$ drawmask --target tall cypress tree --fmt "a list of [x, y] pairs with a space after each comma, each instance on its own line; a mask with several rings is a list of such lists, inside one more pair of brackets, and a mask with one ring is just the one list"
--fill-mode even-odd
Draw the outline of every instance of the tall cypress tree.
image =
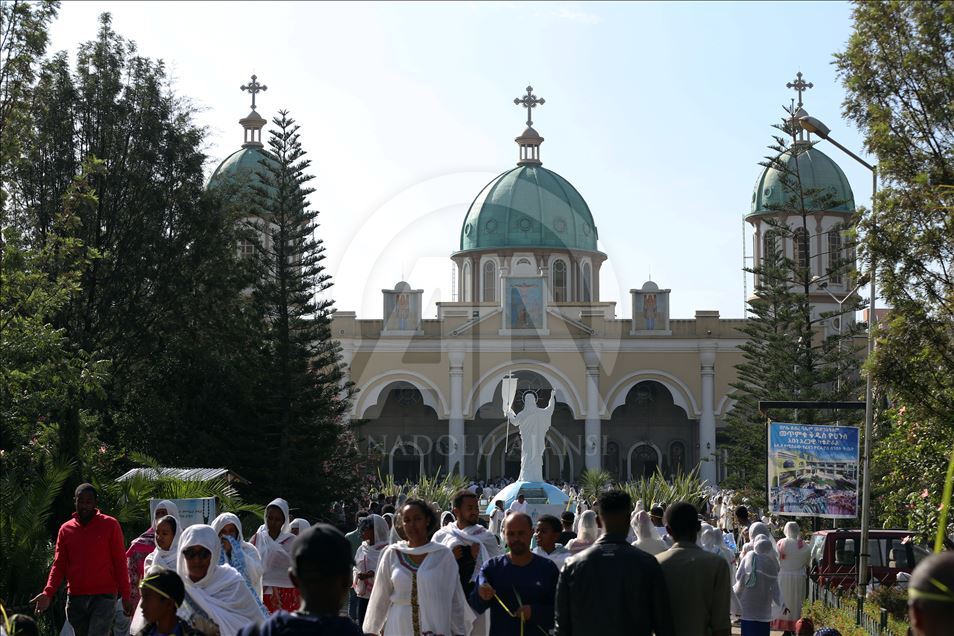
[[269, 454], [260, 456], [257, 483], [273, 490], [267, 495], [286, 497], [297, 510], [313, 514], [325, 512], [334, 499], [346, 497], [359, 481], [357, 450], [346, 422], [354, 389], [346, 380], [340, 358], [340, 345], [331, 335], [333, 301], [328, 293], [333, 283], [323, 264], [325, 248], [316, 234], [318, 211], [311, 207], [307, 197], [315, 190], [307, 185], [314, 177], [307, 173], [310, 163], [300, 141], [299, 127], [286, 111], [280, 111], [269, 134], [270, 160], [263, 160], [259, 172], [260, 183], [250, 185], [257, 248], [255, 260], [257, 279], [251, 298], [263, 322], [260, 430], [258, 434]]
[[[756, 280], [753, 296], [748, 302], [749, 318], [740, 330], [748, 339], [741, 347], [744, 360], [736, 366], [738, 380], [734, 383], [736, 403], [728, 418], [721, 445], [728, 450], [727, 478], [723, 486], [764, 492], [766, 481], [766, 443], [765, 416], [758, 411], [758, 400], [815, 401], [857, 399], [859, 391], [859, 345], [854, 342], [861, 326], [846, 326], [843, 316], [861, 309], [863, 302], [857, 295], [843, 304], [841, 310], [813, 313], [810, 295], [818, 284], [835, 277], [850, 279], [854, 274], [851, 258], [833, 258], [825, 276], [813, 278], [809, 258], [798, 259], [787, 256], [782, 247], [787, 243], [808, 256], [815, 211], [833, 209], [842, 204], [827, 190], [811, 187], [802, 180], [799, 157], [810, 150], [812, 144], [797, 140], [797, 133], [791, 111], [787, 111], [770, 148], [773, 154], [760, 163], [764, 168], [779, 171], [785, 202], [771, 207], [777, 218], [765, 219], [776, 240], [767, 242], [768, 248], [761, 261], [746, 269]], [[771, 412], [774, 420], [808, 423], [857, 420], [857, 414], [804, 410], [800, 412], [778, 410]], [[821, 323], [839, 316], [842, 332], [824, 336]], [[854, 218], [841, 227], [846, 240], [853, 237]]]

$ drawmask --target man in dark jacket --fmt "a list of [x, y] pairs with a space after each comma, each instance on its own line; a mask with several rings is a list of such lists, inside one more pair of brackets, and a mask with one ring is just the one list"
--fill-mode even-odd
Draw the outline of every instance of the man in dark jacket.
[[621, 491], [609, 491], [600, 496], [597, 508], [605, 533], [594, 545], [567, 560], [558, 581], [556, 603], [556, 636], [584, 636], [594, 634], [605, 636], [625, 635], [638, 636], [674, 636], [666, 586], [660, 566], [653, 556], [632, 546], [626, 541], [632, 505], [629, 495]]

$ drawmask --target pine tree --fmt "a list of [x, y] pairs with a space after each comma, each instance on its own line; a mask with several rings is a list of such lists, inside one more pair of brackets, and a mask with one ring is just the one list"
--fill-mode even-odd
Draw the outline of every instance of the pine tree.
[[[732, 488], [747, 488], [763, 494], [766, 484], [766, 441], [765, 416], [757, 410], [759, 400], [818, 401], [858, 399], [859, 346], [854, 342], [860, 327], [856, 325], [826, 337], [822, 334], [821, 323], [837, 316], [857, 311], [863, 304], [857, 296], [845, 303], [840, 311], [820, 312], [814, 316], [809, 296], [814, 286], [832, 277], [854, 275], [850, 259], [832, 259], [832, 265], [824, 277], [813, 278], [809, 259], [792, 259], [784, 253], [782, 246], [786, 240], [808, 255], [811, 234], [809, 221], [815, 210], [833, 209], [843, 202], [835, 200], [830, 192], [803, 184], [798, 158], [812, 147], [806, 142], [797, 142], [791, 111], [787, 111], [787, 117], [775, 128], [781, 132], [769, 148], [774, 153], [759, 165], [779, 171], [786, 202], [773, 208], [779, 218], [795, 218], [794, 224], [770, 218], [766, 220], [775, 238], [761, 262], [745, 270], [755, 276], [756, 283], [753, 296], [748, 302], [749, 317], [740, 331], [748, 338], [741, 348], [744, 360], [736, 366], [738, 380], [734, 383], [736, 403], [728, 418], [728, 424], [723, 434], [722, 447], [728, 449], [728, 476], [722, 485]], [[845, 412], [835, 413], [812, 410], [799, 412], [775, 410], [771, 415], [774, 420], [807, 423], [851, 421], [858, 415]], [[843, 227], [844, 235], [852, 236], [854, 220]]]
[[339, 344], [331, 335], [333, 301], [328, 294], [332, 281], [323, 264], [325, 247], [316, 235], [318, 211], [311, 208], [308, 197], [315, 190], [307, 185], [314, 177], [307, 173], [310, 163], [300, 141], [299, 127], [285, 110], [272, 120], [268, 144], [272, 160], [263, 160], [258, 175], [261, 183], [249, 185], [254, 219], [251, 223], [257, 234], [255, 257], [257, 282], [251, 296], [263, 323], [263, 364], [259, 394], [261, 406], [259, 439], [271, 455], [261, 457], [257, 468], [259, 489], [270, 488], [269, 496], [283, 496], [298, 510], [311, 515], [327, 511], [333, 500], [347, 497], [359, 480], [357, 450], [346, 421], [354, 389], [345, 379]]

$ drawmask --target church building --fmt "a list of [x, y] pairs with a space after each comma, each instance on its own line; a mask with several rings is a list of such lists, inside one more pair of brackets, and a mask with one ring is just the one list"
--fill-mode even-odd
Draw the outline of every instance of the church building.
[[[448, 237], [448, 255], [457, 270], [457, 301], [438, 303], [436, 317], [422, 316], [423, 290], [414, 288], [414, 281], [399, 281], [381, 292], [383, 319], [365, 318], [340, 306], [333, 318], [333, 336], [340, 342], [348, 373], [358, 390], [351, 413], [364, 449], [380, 458], [380, 470], [400, 481], [455, 470], [476, 479], [518, 476], [521, 435], [506, 420], [501, 384], [508, 373], [519, 379], [513, 410], [518, 413], [527, 399], [544, 408], [554, 394], [556, 403], [545, 445], [543, 474], [547, 480], [575, 480], [584, 469], [603, 468], [620, 480], [662, 472], [668, 476], [698, 466], [701, 477], [715, 484], [724, 472], [724, 456], [716, 446], [716, 433], [732, 406], [744, 319], [723, 319], [718, 312], [701, 308], [688, 318], [670, 316], [670, 294], [679, 292], [649, 280], [629, 290], [630, 318], [621, 318], [616, 303], [600, 300], [600, 269], [607, 257], [598, 247], [598, 210], [591, 210], [583, 194], [567, 178], [543, 165], [541, 150], [544, 139], [533, 126], [533, 109], [542, 102], [528, 86], [526, 94], [513, 101], [527, 110], [526, 128], [516, 138], [518, 161], [477, 192], [461, 223], [459, 236]], [[840, 207], [814, 210], [815, 234], [796, 246], [781, 245], [790, 257], [809, 259], [813, 270], [824, 276], [832, 249], [841, 250], [839, 226], [854, 209], [850, 186], [838, 165], [815, 147], [797, 157], [807, 186], [833, 190]], [[242, 121], [246, 143], [217, 166], [209, 186], [251, 178], [266, 153], [260, 139], [265, 120], [253, 109]], [[767, 217], [795, 224], [773, 210], [772, 199], [780, 195], [779, 177], [770, 167], [759, 174], [746, 217], [754, 232], [755, 258], [761, 258], [766, 241], [775, 240], [765, 224]], [[834, 309], [828, 293], [821, 289], [813, 298], [815, 312]], [[832, 280], [830, 289], [839, 291], [848, 281]]]

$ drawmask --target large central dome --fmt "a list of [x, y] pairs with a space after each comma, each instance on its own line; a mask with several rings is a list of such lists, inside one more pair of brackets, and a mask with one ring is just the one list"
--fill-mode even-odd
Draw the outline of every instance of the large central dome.
[[556, 173], [537, 165], [521, 165], [498, 176], [484, 187], [470, 206], [461, 230], [460, 251], [515, 247], [532, 247], [597, 251], [597, 230], [588, 206], [577, 190], [565, 179]]

